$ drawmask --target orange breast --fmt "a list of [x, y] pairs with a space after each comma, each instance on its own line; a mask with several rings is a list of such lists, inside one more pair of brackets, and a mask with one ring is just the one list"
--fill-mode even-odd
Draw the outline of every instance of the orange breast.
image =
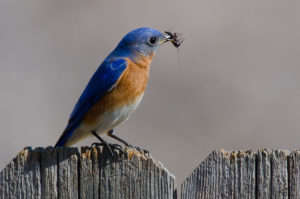
[[129, 105], [135, 102], [137, 98], [141, 96], [144, 92], [146, 88], [148, 82], [149, 74], [149, 69], [151, 62], [153, 56], [149, 57], [141, 57], [137, 60], [132, 61], [127, 58], [125, 58], [129, 64], [117, 82], [113, 90], [104, 95], [95, 105], [91, 107], [91, 108], [83, 118], [83, 123], [86, 125], [92, 125], [96, 124], [104, 113], [108, 111], [112, 111], [117, 108], [124, 106]]

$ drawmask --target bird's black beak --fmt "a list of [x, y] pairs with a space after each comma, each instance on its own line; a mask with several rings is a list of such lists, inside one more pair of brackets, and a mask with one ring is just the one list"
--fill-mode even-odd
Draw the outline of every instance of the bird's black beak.
[[163, 37], [159, 43], [160, 44], [170, 41], [172, 39], [170, 35], [165, 33], [161, 33], [163, 34]]

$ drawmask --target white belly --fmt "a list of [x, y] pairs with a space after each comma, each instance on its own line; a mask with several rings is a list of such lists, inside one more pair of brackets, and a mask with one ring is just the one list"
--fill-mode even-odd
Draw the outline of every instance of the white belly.
[[139, 104], [143, 96], [143, 93], [141, 96], [137, 98], [135, 102], [129, 105], [124, 106], [119, 108], [117, 108], [112, 111], [105, 112], [101, 117], [100, 115], [98, 122], [94, 125], [91, 126], [89, 125], [80, 124], [69, 139], [68, 140], [66, 144], [66, 146], [70, 146], [87, 137], [92, 136], [91, 132], [95, 131], [100, 135], [105, 134], [112, 129], [123, 122], [127, 120], [134, 111], [135, 111]]
[[104, 115], [101, 116], [96, 127], [95, 126], [96, 131], [99, 135], [107, 133], [107, 132], [123, 122], [127, 120], [130, 116], [136, 109], [140, 103], [141, 100], [143, 96], [143, 93], [141, 96], [137, 98], [135, 102], [129, 105], [124, 106], [119, 108], [114, 109], [113, 111], [105, 112]]

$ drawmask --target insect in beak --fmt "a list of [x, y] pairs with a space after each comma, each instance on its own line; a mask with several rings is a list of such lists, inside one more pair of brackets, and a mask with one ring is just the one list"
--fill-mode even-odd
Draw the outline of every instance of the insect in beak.
[[182, 34], [180, 33], [175, 33], [174, 31], [174, 33], [166, 31], [165, 30], [165, 35], [164, 33], [165, 39], [164, 39], [165, 41], [163, 42], [169, 41], [177, 48], [183, 43], [184, 39], [182, 38]]

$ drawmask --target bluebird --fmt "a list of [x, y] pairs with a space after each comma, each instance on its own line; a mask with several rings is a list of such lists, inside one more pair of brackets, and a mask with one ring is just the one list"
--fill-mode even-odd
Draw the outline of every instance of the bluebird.
[[136, 109], [141, 101], [146, 88], [149, 76], [149, 68], [152, 60], [159, 45], [168, 41], [172, 41], [173, 37], [169, 32], [163, 33], [151, 28], [140, 28], [132, 31], [125, 35], [115, 49], [109, 54], [96, 71], [87, 85], [75, 106], [71, 114], [67, 125], [61, 136], [54, 147], [65, 146], [70, 146], [87, 137], [93, 135], [97, 137], [102, 144], [108, 145], [100, 136], [106, 134], [127, 146], [131, 146], [128, 143], [113, 133], [116, 126], [127, 120]]

